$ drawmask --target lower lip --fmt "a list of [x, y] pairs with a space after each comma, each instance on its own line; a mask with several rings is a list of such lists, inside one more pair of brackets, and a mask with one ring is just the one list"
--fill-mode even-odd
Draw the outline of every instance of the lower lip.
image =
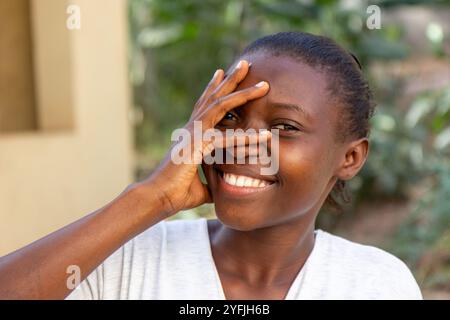
[[248, 195], [255, 194], [267, 191], [273, 188], [275, 184], [275, 182], [272, 183], [264, 187], [242, 187], [231, 185], [225, 182], [221, 173], [217, 171], [216, 172], [219, 182], [219, 187], [224, 193], [229, 194], [235, 196], [244, 196]]

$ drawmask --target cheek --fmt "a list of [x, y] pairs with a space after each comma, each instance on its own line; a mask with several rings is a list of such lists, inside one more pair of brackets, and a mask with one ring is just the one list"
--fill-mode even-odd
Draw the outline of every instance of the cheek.
[[288, 143], [280, 147], [280, 170], [283, 181], [283, 188], [296, 198], [299, 204], [303, 206], [308, 206], [314, 204], [320, 196], [327, 182], [327, 173], [329, 169], [320, 147], [312, 144], [298, 143]]

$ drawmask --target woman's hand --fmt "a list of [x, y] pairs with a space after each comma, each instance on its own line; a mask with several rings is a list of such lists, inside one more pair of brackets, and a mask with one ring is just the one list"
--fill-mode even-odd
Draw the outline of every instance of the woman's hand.
[[[249, 88], [234, 92], [239, 83], [246, 77], [250, 66], [247, 61], [241, 60], [228, 77], [224, 78], [224, 72], [220, 69], [215, 72], [214, 76], [195, 105], [190, 119], [184, 128], [190, 133], [191, 141], [191, 163], [175, 164], [171, 158], [170, 150], [157, 169], [145, 180], [137, 185], [153, 193], [157, 192], [162, 204], [164, 212], [169, 216], [174, 214], [181, 210], [192, 208], [212, 201], [207, 185], [202, 183], [198, 174], [198, 165], [204, 157], [212, 152], [216, 148], [223, 148], [235, 142], [227, 140], [223, 137], [210, 142], [203, 142], [196, 146], [194, 142], [194, 121], [200, 121], [202, 125], [202, 133], [209, 129], [213, 129], [222, 119], [227, 112], [252, 100], [263, 96], [268, 92], [269, 86], [267, 82], [261, 82]], [[171, 149], [176, 145], [176, 142]]]

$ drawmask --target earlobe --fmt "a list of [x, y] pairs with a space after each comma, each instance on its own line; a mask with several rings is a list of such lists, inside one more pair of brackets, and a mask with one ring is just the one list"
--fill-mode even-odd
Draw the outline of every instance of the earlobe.
[[351, 142], [347, 147], [340, 167], [337, 174], [337, 177], [342, 180], [348, 180], [354, 177], [360, 170], [364, 164], [367, 158], [369, 150], [369, 143], [367, 138], [363, 138]]

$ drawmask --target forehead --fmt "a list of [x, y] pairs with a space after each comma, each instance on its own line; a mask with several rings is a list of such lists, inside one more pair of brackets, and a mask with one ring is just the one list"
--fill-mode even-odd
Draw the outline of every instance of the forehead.
[[298, 61], [290, 57], [274, 56], [262, 53], [244, 56], [243, 58], [252, 64], [249, 72], [246, 77], [238, 86], [238, 90], [249, 87], [263, 80], [268, 82], [270, 86], [268, 94], [260, 99], [270, 103], [276, 102], [299, 105], [303, 108], [315, 119], [322, 115], [329, 110], [328, 106], [330, 99], [327, 89], [327, 81], [326, 74], [308, 65]]

